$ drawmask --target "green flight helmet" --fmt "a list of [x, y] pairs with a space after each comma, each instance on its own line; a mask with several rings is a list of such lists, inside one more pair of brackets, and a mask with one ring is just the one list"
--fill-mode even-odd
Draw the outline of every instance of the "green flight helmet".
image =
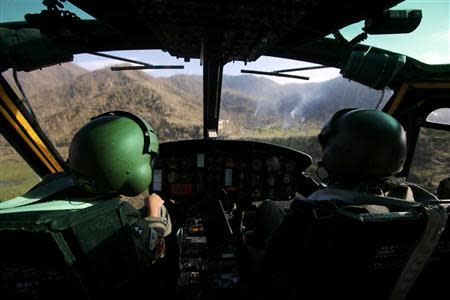
[[324, 126], [319, 135], [319, 141], [322, 147], [322, 161], [318, 164], [324, 167], [332, 181], [350, 182], [367, 181], [378, 181], [386, 178], [402, 170], [405, 161], [407, 149], [406, 136], [404, 129], [398, 121], [390, 115], [383, 112], [371, 109], [357, 109], [352, 108], [341, 110], [335, 113]]
[[93, 118], [76, 133], [70, 145], [68, 163], [69, 171], [75, 183], [84, 190], [93, 193], [120, 194], [128, 196], [134, 196], [140, 194], [150, 185], [152, 178], [152, 170], [158, 154], [159, 146], [157, 136], [149, 123], [132, 113], [121, 111], [112, 111], [100, 115]]

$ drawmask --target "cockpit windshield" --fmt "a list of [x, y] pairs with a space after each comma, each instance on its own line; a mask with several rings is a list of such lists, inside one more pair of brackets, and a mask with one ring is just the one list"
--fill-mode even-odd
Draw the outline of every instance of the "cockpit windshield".
[[[123, 62], [87, 54], [76, 55], [73, 62], [29, 72], [19, 72], [18, 77], [41, 126], [65, 160], [70, 142], [76, 131], [92, 117], [111, 110], [126, 110], [137, 114], [149, 120], [162, 142], [202, 138], [203, 103], [201, 67], [198, 59], [186, 63], [160, 51], [115, 51], [107, 54], [124, 58], [159, 64], [184, 65], [185, 70], [112, 71], [111, 67], [123, 65]], [[224, 70], [218, 133], [218, 139], [258, 141], [273, 143], [309, 153], [316, 163], [320, 156], [320, 148], [316, 137], [324, 122], [337, 110], [348, 106], [380, 109], [393, 93], [389, 90], [378, 91], [341, 77], [338, 69], [332, 68], [301, 72], [311, 77], [309, 81], [248, 75], [239, 73], [241, 69], [273, 70], [294, 67], [311, 66], [311, 63], [264, 57], [246, 65], [242, 63], [229, 63]], [[15, 87], [11, 69], [2, 75]]]
[[[92, 117], [106, 111], [125, 110], [135, 113], [147, 119], [157, 131], [161, 142], [203, 138], [203, 62], [197, 58], [185, 59], [174, 57], [160, 50], [128, 50], [101, 53], [157, 65], [173, 65], [184, 66], [183, 70], [171, 69], [112, 71], [110, 67], [119, 65], [124, 66], [124, 62], [87, 53], [75, 54], [73, 62], [29, 72], [19, 72], [18, 77], [30, 101], [41, 127], [65, 159], [70, 141], [75, 132]], [[340, 69], [309, 62], [266, 56], [262, 56], [254, 62], [229, 62], [224, 66], [220, 108], [218, 114], [218, 139], [232, 139], [270, 142], [307, 152], [317, 161], [320, 156], [320, 150], [316, 137], [324, 122], [337, 110], [347, 107], [382, 109], [394, 92], [388, 88], [376, 90], [343, 77]], [[410, 34], [394, 34], [370, 35], [361, 43], [406, 55], [425, 63], [432, 64], [450, 63], [450, 46], [449, 39], [450, 5], [448, 1], [420, 1], [406, 0], [393, 9], [421, 9], [423, 18], [418, 28]], [[8, 1], [0, 1], [0, 22], [24, 21], [25, 13], [37, 13], [46, 8], [41, 1]], [[242, 74], [243, 70], [255, 70], [261, 72], [272, 72], [294, 68], [310, 68], [286, 73], [290, 75], [308, 77], [309, 80], [281, 77]], [[363, 21], [343, 28], [340, 32], [345, 39], [350, 40], [362, 32]], [[72, 12], [82, 19], [95, 19], [69, 2], [64, 2], [64, 9]], [[11, 70], [2, 73], [10, 83], [15, 86]]]

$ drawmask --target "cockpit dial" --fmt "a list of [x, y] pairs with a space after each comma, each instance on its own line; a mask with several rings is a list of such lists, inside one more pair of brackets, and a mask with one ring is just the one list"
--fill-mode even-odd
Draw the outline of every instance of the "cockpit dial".
[[281, 163], [280, 159], [276, 156], [272, 156], [266, 160], [266, 171], [269, 173], [275, 173], [280, 171], [281, 167]]
[[271, 144], [247, 141], [201, 140], [190, 140], [177, 142], [161, 143], [160, 148], [160, 154], [157, 164], [157, 171], [161, 178], [158, 182], [160, 192], [174, 200], [192, 204], [217, 195], [217, 190], [223, 190], [226, 194], [221, 196], [241, 207], [246, 207], [254, 201], [261, 201], [268, 198], [275, 200], [285, 200], [290, 198], [295, 192], [299, 192], [307, 196], [318, 187], [313, 183], [308, 186], [310, 181], [302, 172], [310, 165], [312, 160], [307, 154], [291, 149]]
[[254, 171], [261, 171], [262, 167], [263, 167], [263, 163], [260, 159], [256, 158], [252, 161], [252, 167]]

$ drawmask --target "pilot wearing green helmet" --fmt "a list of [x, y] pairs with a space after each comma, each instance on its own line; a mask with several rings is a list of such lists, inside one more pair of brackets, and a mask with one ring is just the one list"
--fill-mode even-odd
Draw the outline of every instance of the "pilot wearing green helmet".
[[[69, 172], [74, 182], [82, 189], [90, 193], [131, 196], [139, 195], [149, 187], [152, 179], [152, 173], [159, 149], [158, 139], [153, 129], [147, 121], [131, 113], [123, 111], [112, 111], [94, 117], [76, 133], [69, 147], [68, 164]], [[164, 256], [165, 250], [164, 237], [171, 233], [171, 224], [169, 215], [163, 204], [164, 202], [158, 195], [153, 193], [145, 200], [147, 209], [143, 218], [139, 211], [126, 202], [123, 203], [127, 218], [128, 226], [139, 242], [147, 257], [152, 262], [157, 258]]]

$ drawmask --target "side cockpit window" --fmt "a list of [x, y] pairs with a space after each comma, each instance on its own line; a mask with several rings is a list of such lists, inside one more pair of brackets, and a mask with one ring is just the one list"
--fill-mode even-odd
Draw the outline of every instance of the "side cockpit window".
[[440, 182], [450, 177], [450, 154], [449, 150], [450, 142], [450, 108], [442, 108], [433, 111], [427, 116], [425, 124], [421, 127], [414, 155], [410, 174], [408, 180], [422, 185], [431, 192], [436, 193]]

